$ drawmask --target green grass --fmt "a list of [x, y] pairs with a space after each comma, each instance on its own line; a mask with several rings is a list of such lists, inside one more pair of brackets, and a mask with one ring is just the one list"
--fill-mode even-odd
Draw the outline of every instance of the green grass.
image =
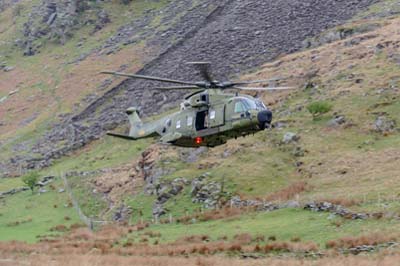
[[390, 213], [395, 214], [400, 212], [400, 204], [398, 195], [395, 195], [391, 198], [387, 198], [383, 197], [384, 195], [385, 194], [381, 194], [381, 198], [377, 197], [380, 194], [376, 193], [375, 197], [367, 198], [366, 196], [365, 200], [358, 204], [351, 207], [352, 210], [357, 212], [367, 212], [372, 213], [385, 211], [386, 213]]
[[[295, 174], [295, 169], [294, 165], [295, 159], [290, 153], [279, 149], [272, 144], [271, 141], [276, 141], [282, 137], [280, 134], [272, 132], [261, 132], [256, 135], [230, 141], [238, 143], [240, 147], [238, 152], [233, 155], [226, 158], [221, 157], [217, 157], [212, 160], [208, 159], [207, 153], [199, 157], [199, 161], [192, 163], [185, 163], [178, 157], [170, 155], [166, 158], [159, 163], [160, 167], [165, 167], [169, 169], [174, 169], [173, 173], [162, 177], [162, 180], [171, 180], [181, 177], [191, 180], [207, 172], [211, 175], [210, 181], [225, 182], [227, 191], [233, 193], [239, 193], [254, 196], [262, 197], [266, 196], [272, 192], [282, 188], [302, 177]], [[217, 165], [207, 169], [199, 168], [199, 164], [206, 164], [211, 162]], [[292, 151], [293, 148], [288, 148]]]
[[72, 190], [73, 196], [77, 201], [82, 211], [87, 217], [97, 219], [101, 219], [100, 216], [108, 207], [108, 205], [106, 201], [101, 193], [94, 193], [93, 188], [90, 184], [90, 178], [83, 177], [79, 177], [75, 176], [76, 177], [68, 177], [68, 181], [70, 186]]
[[154, 196], [145, 195], [143, 192], [139, 194], [125, 199], [125, 204], [126, 204], [131, 207], [133, 211], [130, 222], [132, 224], [144, 221], [150, 221], [153, 219], [152, 208], [156, 197]]
[[359, 19], [365, 17], [372, 16], [372, 17], [387, 13], [389, 11], [393, 12], [392, 13], [396, 12], [400, 12], [400, 7], [397, 0], [380, 0], [379, 2], [369, 7], [366, 11], [362, 12], [355, 17], [354, 19]]
[[31, 123], [23, 127], [18, 128], [14, 133], [13, 137], [6, 140], [1, 148], [0, 159], [5, 160], [13, 155], [14, 151], [13, 150], [13, 146], [20, 143], [26, 143], [28, 150], [34, 144], [34, 140], [38, 139], [39, 137], [43, 136], [44, 133], [48, 128], [52, 121], [53, 120], [49, 120], [46, 114], [38, 117]]
[[[58, 193], [58, 188], [62, 187], [61, 182], [52, 183], [56, 186], [56, 191], [52, 191], [49, 187], [45, 187], [48, 192], [39, 195], [36, 191], [32, 196], [31, 191], [22, 192], [5, 198], [0, 200], [0, 241], [15, 240], [25, 241], [32, 243], [38, 240], [37, 236], [51, 234], [50, 228], [60, 224], [68, 225], [79, 222], [79, 220], [74, 209], [70, 207], [67, 207], [69, 200], [67, 193]], [[65, 220], [65, 217], [69, 217], [71, 220]]]
[[2, 192], [15, 188], [26, 186], [22, 181], [21, 178], [0, 178], [0, 192]]
[[[261, 149], [247, 148], [238, 153], [238, 155], [225, 159], [219, 167], [209, 170], [213, 177], [224, 178], [236, 187], [237, 192], [252, 196], [265, 196], [272, 192], [284, 187], [297, 178], [294, 174], [294, 161], [290, 153], [283, 152], [275, 148], [268, 147], [264, 147]], [[257, 142], [257, 138], [249, 137], [246, 141], [252, 141]], [[263, 132], [262, 134], [267, 134]]]
[[[343, 71], [327, 80], [315, 95], [308, 91], [295, 93], [283, 106], [289, 110], [298, 105], [306, 107], [308, 102], [324, 100], [333, 103], [332, 111], [314, 120], [306, 109], [277, 118], [290, 121], [288, 129], [259, 132], [254, 136], [231, 141], [225, 146], [211, 150], [200, 157], [199, 162], [185, 164], [176, 153], [166, 155], [156, 164], [174, 170], [171, 174], [164, 176], [161, 180], [171, 180], [180, 176], [190, 180], [206, 172], [210, 173], [210, 181], [226, 181], [226, 191], [250, 197], [265, 197], [296, 181], [305, 179], [305, 174], [296, 172], [295, 162], [304, 162], [306, 170], [316, 171], [319, 163], [329, 164], [331, 160], [346, 155], [360, 158], [366, 151], [375, 152], [400, 146], [400, 138], [398, 132], [385, 137], [367, 130], [377, 117], [371, 112], [386, 112], [399, 123], [400, 103], [396, 98], [391, 104], [371, 108], [374, 104], [390, 100], [392, 93], [375, 94], [372, 79], [387, 80], [399, 70], [398, 66], [388, 62], [386, 53], [380, 53], [366, 65], [361, 64], [351, 69]], [[342, 221], [343, 225], [337, 229], [327, 213], [314, 213], [297, 209], [286, 209], [270, 213], [258, 213], [235, 218], [186, 225], [176, 224], [151, 226], [150, 230], [162, 232], [162, 242], [171, 242], [185, 235], [204, 234], [210, 235], [213, 240], [225, 235], [231, 238], [238, 233], [261, 234], [267, 236], [275, 236], [280, 240], [289, 240], [294, 237], [299, 237], [304, 241], [313, 241], [322, 245], [328, 240], [347, 235], [357, 235], [376, 230], [385, 230], [398, 227], [398, 222], [386, 220]], [[37, 82], [35, 86], [20, 89], [21, 94], [38, 93], [55, 96], [55, 86], [60, 83], [65, 74], [73, 70], [71, 64], [37, 70], [37, 66], [59, 54], [63, 57], [53, 65], [74, 60], [83, 53], [91, 50], [115, 33], [118, 27], [144, 14], [146, 10], [159, 9], [170, 1], [150, 1], [140, 0], [124, 6], [106, 2], [100, 4], [109, 12], [112, 23], [103, 30], [90, 37], [92, 26], [86, 26], [76, 31], [74, 36], [62, 47], [50, 41], [43, 42], [42, 53], [32, 57], [23, 57], [17, 48], [1, 44], [0, 47], [8, 64], [30, 71], [51, 82]], [[67, 193], [61, 194], [51, 191], [42, 195], [33, 195], [28, 191], [0, 200], [0, 240], [18, 239], [33, 242], [37, 240], [36, 236], [49, 233], [49, 228], [56, 225], [78, 222], [75, 211], [63, 206], [69, 201]], [[72, 171], [91, 171], [133, 163], [153, 140], [130, 142], [109, 137], [104, 137], [73, 154], [56, 160], [53, 166], [43, 170], [41, 174], [56, 174]], [[319, 193], [333, 197], [344, 191], [346, 197], [358, 196], [358, 190], [366, 191], [369, 202], [351, 208], [363, 211], [376, 211], [387, 210], [399, 213], [398, 202], [378, 201], [377, 193], [387, 194], [394, 193], [396, 186], [387, 184], [379, 180], [368, 180], [358, 187], [347, 187], [349, 180], [345, 178], [324, 183], [316, 178], [309, 178], [312, 189], [301, 195], [311, 198]], [[70, 182], [85, 214], [89, 216], [97, 216], [108, 207], [101, 195], [92, 193], [91, 180], [71, 177]], [[47, 108], [32, 124], [16, 131], [13, 140], [2, 146], [1, 158], [6, 158], [13, 152], [11, 148], [14, 143], [38, 139], [53, 121]], [[155, 196], [148, 196], [141, 193], [135, 195], [124, 195], [122, 200], [133, 209], [131, 224], [140, 220], [151, 221]], [[177, 196], [168, 201], [164, 206], [174, 218], [197, 211], [202, 206], [191, 203], [190, 184]], [[348, 74], [363, 77], [366, 90], [335, 98], [329, 90], [339, 87], [352, 87], [353, 81], [347, 79]], [[277, 145], [287, 131], [299, 133], [302, 139], [296, 144], [308, 151], [304, 157], [295, 158], [291, 153], [295, 145]], [[353, 127], [332, 130], [327, 128], [327, 123], [333, 116], [334, 112], [344, 115], [348, 121], [355, 122]], [[17, 31], [27, 17], [28, 5], [23, 14], [7, 32], [0, 34], [0, 39], [18, 36]], [[0, 179], [0, 191], [22, 186], [20, 179]], [[219, 156], [228, 147], [239, 147], [238, 152], [226, 158]], [[161, 29], [167, 25], [161, 25], [162, 14], [155, 17], [150, 26]], [[59, 101], [56, 110], [61, 111], [71, 111], [71, 106], [65, 106], [61, 99], [54, 99]], [[207, 169], [200, 169], [198, 164], [211, 162], [218, 164]], [[81, 49], [76, 49], [76, 44], [82, 40], [81, 36], [88, 36]], [[369, 14], [380, 11], [379, 3], [368, 10]], [[147, 118], [153, 120], [165, 114]], [[71, 221], [65, 221], [64, 216], [71, 217]], [[24, 222], [18, 225], [11, 225], [17, 222]], [[384, 1], [393, 4], [397, 1]], [[61, 182], [57, 181], [57, 186], [61, 186]]]
[[[165, 209], [168, 210], [169, 213], [173, 214], [172, 218], [177, 218], [182, 217], [186, 215], [195, 213], [197, 211], [201, 208], [202, 208], [202, 204], [196, 203], [192, 203], [192, 198], [190, 194], [190, 190], [191, 190], [190, 186], [184, 189], [180, 194], [170, 200], [165, 204], [164, 205]], [[167, 218], [169, 217], [165, 217], [163, 218]]]
[[98, 169], [102, 169], [127, 163], [132, 162], [136, 159], [151, 142], [151, 140], [128, 141], [106, 136], [98, 141], [92, 143], [90, 149], [85, 149], [77, 154], [57, 160], [52, 167], [45, 170], [45, 172], [54, 173], [60, 173], [72, 171], [92, 171]]
[[[41, 195], [31, 195], [31, 192], [25, 192], [6, 198], [0, 211], [0, 240], [24, 240], [30, 242], [34, 242], [37, 235], [48, 233], [51, 227], [60, 224], [70, 223], [63, 220], [65, 216], [72, 217], [71, 222], [78, 222], [75, 209], [63, 207], [69, 200], [67, 193], [59, 194], [56, 192], [51, 191]], [[82, 152], [78, 155], [63, 158], [58, 161], [52, 167], [42, 170], [40, 175], [52, 174], [56, 175], [71, 171], [90, 171], [118, 165], [131, 162], [140, 155], [144, 148], [148, 146], [149, 142], [147, 140], [134, 142], [128, 142], [109, 137], [106, 137], [94, 144], [93, 148], [86, 152]], [[108, 207], [99, 193], [96, 197], [92, 192], [93, 188], [77, 177], [71, 177], [70, 182], [73, 188], [73, 192], [85, 214], [90, 217], [96, 217]], [[0, 191], [5, 191], [17, 187], [21, 187], [23, 184], [20, 178], [10, 178], [6, 179], [0, 179]], [[17, 226], [10, 227], [6, 225], [13, 222], [28, 220], [27, 219], [32, 218], [32, 222], [23, 223]], [[54, 204], [58, 205], [58, 208], [53, 208]], [[146, 208], [146, 211], [151, 210], [151, 208]]]
[[[213, 240], [217, 240], [219, 237], [226, 236], [231, 240], [235, 234], [248, 233], [252, 235], [263, 235], [267, 238], [274, 235], [279, 241], [289, 241], [294, 237], [298, 237], [303, 241], [312, 241], [324, 247], [324, 244], [329, 240], [344, 236], [365, 234], [381, 230], [389, 230], [389, 228], [395, 228], [400, 223], [397, 221], [379, 221], [375, 220], [361, 221], [342, 220], [342, 227], [338, 227], [332, 222], [341, 219], [339, 218], [330, 219], [328, 213], [316, 213], [299, 209], [284, 209], [268, 213], [257, 213], [249, 215], [245, 215], [234, 219], [230, 218], [222, 220], [212, 221], [186, 225], [179, 224], [159, 225], [151, 226], [148, 230], [161, 233], [161, 242], [172, 242], [187, 235], [208, 235]], [[138, 232], [132, 236], [136, 236], [143, 233]]]

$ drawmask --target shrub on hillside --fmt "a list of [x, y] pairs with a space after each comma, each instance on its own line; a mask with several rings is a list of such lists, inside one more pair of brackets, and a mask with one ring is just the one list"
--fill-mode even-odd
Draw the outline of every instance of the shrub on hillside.
[[28, 186], [31, 190], [33, 195], [34, 189], [38, 181], [39, 175], [37, 172], [30, 172], [22, 177], [22, 182]]
[[322, 101], [318, 101], [316, 102], [311, 103], [307, 106], [307, 110], [312, 114], [314, 118], [320, 116], [318, 115], [324, 114], [332, 110], [332, 104], [328, 103], [330, 102]]

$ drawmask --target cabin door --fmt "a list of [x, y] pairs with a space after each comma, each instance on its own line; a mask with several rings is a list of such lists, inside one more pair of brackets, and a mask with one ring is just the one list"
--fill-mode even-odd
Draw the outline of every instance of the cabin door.
[[208, 128], [208, 110], [204, 110], [204, 111], [197, 112], [196, 117], [196, 123], [195, 121], [196, 130], [199, 131], [203, 130]]

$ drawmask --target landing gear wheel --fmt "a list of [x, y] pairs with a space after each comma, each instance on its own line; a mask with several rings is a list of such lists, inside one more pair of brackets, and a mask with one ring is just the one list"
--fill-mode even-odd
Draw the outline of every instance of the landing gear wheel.
[[266, 122], [265, 124], [264, 122], [264, 130], [268, 130], [272, 129], [272, 125], [270, 123]]

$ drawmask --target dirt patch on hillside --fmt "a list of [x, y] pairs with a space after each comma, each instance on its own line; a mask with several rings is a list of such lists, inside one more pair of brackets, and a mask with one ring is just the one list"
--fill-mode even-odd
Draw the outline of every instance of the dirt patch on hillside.
[[160, 156], [160, 149], [158, 145], [153, 145], [142, 153], [140, 157], [136, 161], [131, 164], [106, 170], [103, 174], [95, 177], [92, 182], [93, 185], [97, 191], [105, 195], [110, 202], [117, 203], [127, 195], [134, 195], [143, 191], [145, 186], [156, 180], [148, 180], [150, 179], [156, 163]]
[[109, 200], [114, 203], [118, 202], [121, 198], [127, 195], [132, 195], [136, 192], [141, 191], [144, 184], [142, 177], [141, 179], [140, 169], [136, 169], [137, 164], [133, 165], [129, 165], [122, 167], [114, 168], [101, 175], [96, 177], [92, 182], [93, 185], [99, 193], [106, 195]]

